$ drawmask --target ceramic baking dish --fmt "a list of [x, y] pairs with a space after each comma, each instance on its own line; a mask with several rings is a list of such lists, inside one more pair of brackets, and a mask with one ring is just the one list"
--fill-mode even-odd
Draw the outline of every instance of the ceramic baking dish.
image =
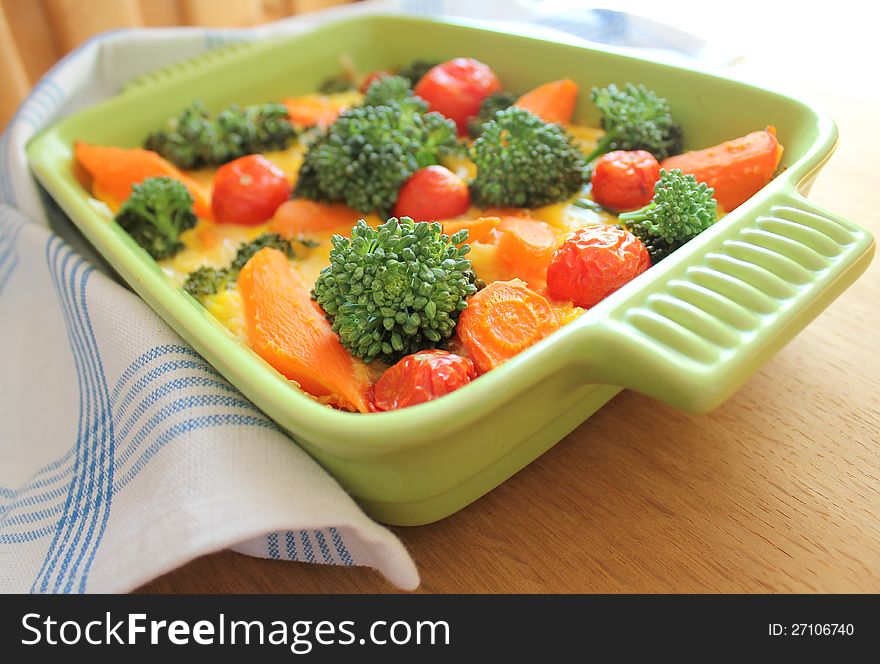
[[[396, 16], [372, 16], [346, 20], [278, 41], [240, 45], [139, 79], [116, 97], [64, 119], [34, 138], [28, 148], [29, 161], [40, 182], [118, 273], [198, 352], [307, 450], [379, 521], [410, 526], [443, 518], [488, 492], [555, 444], [622, 389], [631, 388], [688, 411], [703, 413], [717, 406], [859, 276], [871, 259], [874, 241], [864, 229], [802, 198], [836, 144], [836, 128], [829, 118], [797, 100], [719, 76], [631, 57], [614, 51], [564, 44], [455, 23]], [[573, 322], [499, 368], [441, 400], [399, 411], [364, 415], [333, 411], [300, 393], [181, 290], [173, 286], [153, 260], [120, 229], [96, 212], [72, 168], [73, 141], [135, 147], [148, 132], [197, 98], [214, 111], [232, 102], [255, 103], [313, 91], [321, 80], [337, 72], [343, 51], [364, 71], [391, 68], [416, 57], [439, 59], [465, 55], [490, 63], [509, 89], [524, 90], [551, 79], [571, 77], [585, 90], [610, 83], [642, 82], [670, 100], [675, 116], [685, 129], [686, 148], [702, 147], [773, 124], [785, 149], [782, 173], [763, 190], [696, 239]], [[599, 120], [583, 93], [576, 120], [594, 125]]]

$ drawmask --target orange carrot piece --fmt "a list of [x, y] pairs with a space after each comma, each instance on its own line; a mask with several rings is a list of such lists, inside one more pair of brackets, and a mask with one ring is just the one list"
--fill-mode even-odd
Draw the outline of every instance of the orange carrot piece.
[[74, 152], [75, 157], [103, 192], [121, 203], [125, 201], [131, 193], [132, 187], [150, 177], [166, 176], [180, 181], [187, 187], [194, 199], [194, 211], [199, 218], [212, 219], [210, 197], [203, 187], [155, 152], [138, 148], [130, 149], [95, 145], [77, 141]]
[[285, 202], [277, 209], [270, 225], [270, 231], [281, 234], [285, 238], [292, 239], [297, 237], [304, 232], [335, 231], [348, 232], [351, 228], [362, 216], [356, 211], [342, 204], [327, 204], [305, 199], [293, 199]]
[[290, 120], [295, 124], [305, 127], [317, 125], [326, 126], [333, 123], [343, 108], [339, 103], [321, 95], [308, 95], [301, 97], [290, 97], [282, 100], [287, 109]]
[[467, 244], [479, 241], [484, 238], [501, 223], [501, 219], [496, 216], [488, 216], [475, 219], [458, 220], [456, 219], [442, 221], [443, 233], [451, 236], [463, 229], [468, 231]]
[[342, 408], [368, 413], [368, 393], [370, 383], [366, 367], [355, 359], [345, 350], [320, 309], [311, 299], [309, 286], [294, 273], [286, 256], [275, 248], [264, 248], [255, 254], [240, 272], [237, 283], [242, 299], [249, 341], [254, 351], [288, 379], [295, 381], [307, 392], [317, 397], [323, 397]]
[[495, 281], [468, 299], [468, 306], [461, 314], [457, 328], [458, 335], [464, 348], [482, 374], [497, 367], [559, 328], [559, 322], [553, 309], [545, 298], [532, 290], [520, 279], [505, 281]]
[[558, 245], [558, 238], [550, 225], [542, 221], [512, 217], [505, 217], [497, 229], [502, 233], [498, 243], [498, 257], [501, 262], [524, 275], [546, 277], [546, 271], [554, 252]]
[[685, 153], [665, 159], [660, 166], [666, 170], [677, 169], [695, 176], [698, 181], [705, 182], [715, 189], [715, 198], [725, 211], [731, 211], [753, 195], [771, 180], [783, 154], [783, 147], [777, 139], [775, 127], [769, 126], [765, 130], [754, 132], [709, 148]]
[[566, 124], [571, 122], [574, 112], [579, 86], [573, 81], [569, 79], [563, 79], [541, 85], [520, 97], [514, 105], [527, 110], [548, 122]]

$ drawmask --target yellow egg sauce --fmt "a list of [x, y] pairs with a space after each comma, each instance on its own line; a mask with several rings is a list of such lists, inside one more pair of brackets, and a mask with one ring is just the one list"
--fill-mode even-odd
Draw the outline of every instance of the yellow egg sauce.
[[[172, 258], [160, 261], [161, 268], [177, 286], [182, 286], [188, 274], [202, 266], [221, 268], [229, 266], [235, 257], [238, 246], [269, 231], [272, 221], [253, 226], [221, 223], [199, 218], [197, 225], [180, 236], [185, 248]], [[614, 224], [618, 222], [614, 214], [582, 208], [572, 203], [578, 199], [590, 199], [588, 187], [568, 201], [531, 210], [485, 210], [473, 207], [457, 219], [475, 219], [486, 216], [516, 216], [545, 222], [551, 226], [556, 236], [557, 248], [572, 231], [594, 224]], [[546, 296], [546, 280], [542, 277], [526, 277], [498, 261], [496, 244], [499, 236], [497, 229], [481, 240], [472, 242], [469, 257], [479, 278], [487, 283], [520, 277], [534, 290]], [[308, 284], [314, 283], [322, 269], [329, 265], [331, 238], [334, 234], [347, 234], [351, 230], [349, 225], [320, 232], [308, 231], [301, 237], [310, 243], [292, 242], [296, 255], [290, 266]], [[245, 319], [238, 289], [233, 287], [203, 299], [204, 307], [242, 342], [248, 344]], [[307, 147], [303, 140], [297, 140], [287, 149], [263, 154], [286, 174], [291, 184], [295, 184]], [[567, 128], [584, 154], [592, 151], [603, 132], [599, 129], [570, 124]], [[454, 156], [444, 160], [443, 165], [468, 182], [476, 175], [476, 166], [464, 156]], [[567, 303], [551, 302], [562, 325], [577, 318], [584, 310]], [[216, 169], [208, 168], [185, 172], [210, 192]], [[333, 98], [340, 108], [356, 102], [361, 95], [349, 93], [323, 96], [325, 100]], [[95, 186], [93, 196], [107, 205], [114, 214], [121, 205]], [[379, 361], [368, 366], [374, 381], [386, 367]], [[374, 215], [364, 215], [367, 222], [374, 226], [385, 221]], [[459, 353], [460, 345], [454, 338], [449, 345]]]

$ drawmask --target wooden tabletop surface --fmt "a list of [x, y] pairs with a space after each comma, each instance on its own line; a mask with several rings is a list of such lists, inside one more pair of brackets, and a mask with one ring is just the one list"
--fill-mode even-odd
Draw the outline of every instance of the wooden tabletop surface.
[[[876, 260], [866, 274], [714, 413], [693, 417], [631, 392], [622, 393], [550, 451], [479, 501], [439, 523], [395, 530], [418, 564], [425, 592], [880, 592], [880, 265]], [[731, 74], [809, 99], [835, 117], [841, 133], [837, 152], [820, 175], [809, 198], [880, 235], [880, 131], [880, 92], [860, 71], [874, 60], [867, 20], [857, 19], [850, 26], [828, 26], [826, 15], [803, 19], [803, 25], [774, 25], [771, 16], [754, 17], [748, 56], [732, 67]], [[146, 592], [390, 592], [395, 589], [375, 571], [262, 560], [223, 551], [194, 561], [140, 589]]]

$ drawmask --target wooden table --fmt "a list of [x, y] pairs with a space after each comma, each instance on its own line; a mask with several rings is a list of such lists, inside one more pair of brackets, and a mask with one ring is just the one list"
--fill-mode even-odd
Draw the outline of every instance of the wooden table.
[[[448, 519], [424, 527], [395, 529], [421, 569], [422, 592], [880, 592], [880, 264], [876, 261], [859, 281], [762, 369], [736, 395], [709, 416], [690, 416], [629, 391], [621, 394], [549, 452], [481, 500]], [[837, 119], [841, 134], [838, 151], [817, 180], [810, 199], [879, 233], [880, 93], [859, 71], [876, 61], [867, 21], [856, 18], [845, 30], [827, 24], [828, 16], [805, 18], [802, 25], [775, 24], [771, 15], [753, 17], [751, 53], [731, 72], [746, 79], [808, 97]], [[145, 592], [388, 592], [394, 588], [370, 570], [259, 560], [228, 552], [203, 557], [143, 587]]]

